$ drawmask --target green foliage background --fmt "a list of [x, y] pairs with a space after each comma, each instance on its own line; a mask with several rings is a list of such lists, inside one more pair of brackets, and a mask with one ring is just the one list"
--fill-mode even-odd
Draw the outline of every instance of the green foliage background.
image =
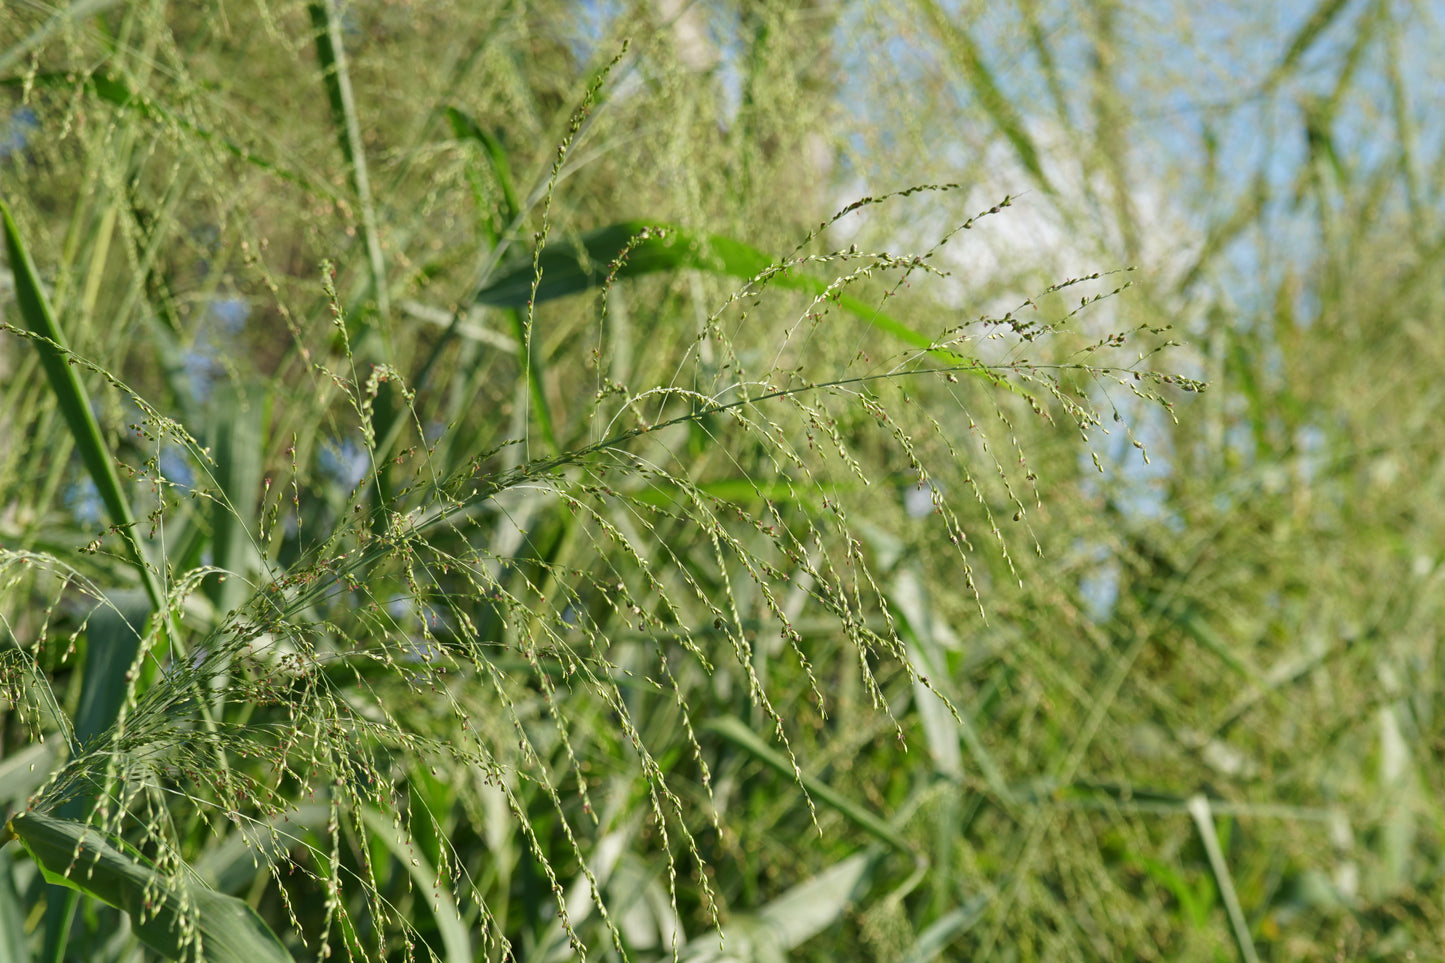
[[9, 267], [0, 283], [0, 799], [11, 818], [0, 854], [0, 960], [235, 958], [761, 960], [1394, 958], [1441, 944], [1440, 678], [1442, 259], [1439, 26], [1429, 6], [1373, 0], [1278, 5], [794, 2], [49, 4], [22, 0], [0, 12], [1, 182]]

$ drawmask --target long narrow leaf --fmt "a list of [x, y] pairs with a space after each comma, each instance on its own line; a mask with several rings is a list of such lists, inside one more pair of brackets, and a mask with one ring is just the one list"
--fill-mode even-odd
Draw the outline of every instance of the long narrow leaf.
[[946, 950], [951, 940], [966, 932], [982, 918], [992, 899], [991, 894], [982, 894], [971, 898], [962, 905], [940, 917], [937, 921], [921, 931], [900, 963], [930, 963]]
[[947, 667], [947, 654], [932, 632], [933, 617], [924, 579], [913, 565], [902, 569], [892, 583], [889, 600], [899, 615], [910, 658], [921, 671], [919, 675], [934, 680], [933, 687], [917, 678], [912, 682], [916, 704], [930, 752], [940, 772], [953, 779], [962, 779], [963, 773], [959, 742], [964, 744], [993, 792], [1000, 800], [1011, 801], [1011, 792], [998, 765], [981, 738], [965, 706], [948, 692], [950, 674]]
[[[447, 114], [455, 135], [460, 139], [473, 140], [481, 146], [490, 166], [491, 173], [502, 193], [500, 201], [494, 205], [482, 195], [480, 173], [473, 167], [469, 170], [479, 211], [495, 206], [500, 209], [496, 216], [479, 218], [482, 230], [494, 249], [506, 240], [504, 236], [509, 226], [520, 222], [522, 208], [515, 187], [506, 153], [500, 141], [467, 114], [454, 107], [448, 107]], [[537, 417], [539, 432], [551, 451], [559, 450], [551, 407], [544, 388], [544, 370], [537, 352], [531, 351], [525, 360], [531, 374], [527, 380], [531, 409]], [[519, 347], [528, 343], [527, 319], [515, 308], [527, 302], [525, 296], [505, 311]], [[525, 281], [529, 292], [533, 274], [530, 262], [518, 275]]]
[[[628, 220], [586, 233], [575, 243], [561, 243], [545, 247], [537, 261], [542, 276], [534, 298], [539, 303], [600, 287], [612, 279], [632, 278], [658, 272], [694, 269], [750, 281], [764, 277], [770, 285], [821, 296], [828, 292], [827, 282], [798, 271], [786, 271], [770, 256], [740, 241], [717, 235], [699, 235], [676, 226]], [[967, 364], [967, 358], [934, 346], [932, 339], [859, 299], [836, 291], [837, 304], [878, 330], [949, 365]], [[531, 298], [535, 273], [531, 257], [506, 265], [476, 297], [478, 303], [496, 307], [521, 307]], [[625, 251], [625, 259], [612, 267]]]
[[493, 244], [500, 236], [499, 226], [512, 224], [520, 215], [521, 207], [515, 187], [506, 153], [500, 141], [468, 114], [455, 107], [447, 107], [446, 113], [456, 138], [476, 141], [483, 149], [490, 164], [491, 171], [502, 193], [500, 217], [501, 224], [489, 224]]
[[1280, 63], [1273, 74], [1276, 81], [1294, 68], [1305, 54], [1311, 49], [1322, 33], [1333, 23], [1351, 0], [1322, 0], [1292, 39]]
[[721, 934], [707, 933], [697, 936], [680, 950], [677, 957], [685, 963], [758, 963], [786, 960], [789, 953], [817, 934], [834, 925], [867, 890], [878, 857], [875, 849], [850, 856], [785, 891], [755, 913], [734, 912]]
[[866, 887], [875, 857], [867, 853], [859, 853], [845, 859], [786, 891], [764, 907], [759, 916], [777, 935], [783, 947], [790, 951], [835, 923]]
[[221, 613], [230, 612], [247, 598], [247, 581], [262, 561], [253, 534], [258, 530], [257, 509], [263, 488], [262, 414], [258, 391], [253, 391], [250, 397], [227, 382], [217, 388], [212, 425], [211, 443], [215, 459], [214, 478], [225, 500], [213, 502], [211, 521], [213, 535], [211, 547], [214, 563], [233, 575], [211, 587], [212, 600]]
[[470, 938], [454, 898], [441, 877], [410, 840], [401, 837], [391, 819], [370, 808], [361, 808], [361, 816], [363, 821], [401, 865], [406, 868], [418, 893], [430, 893], [433, 916], [445, 948], [445, 963], [467, 963], [474, 958]]
[[47, 881], [82, 892], [126, 912], [139, 939], [149, 947], [170, 959], [195, 959], [201, 949], [208, 963], [291, 963], [292, 959], [279, 939], [247, 903], [192, 881], [165, 877], [148, 864], [118, 848], [92, 828], [78, 822], [27, 812], [14, 816], [6, 825], [2, 840], [18, 839], [40, 868]]
[[[901, 853], [917, 857], [916, 849], [898, 832], [886, 822], [815, 777], [803, 774], [800, 779], [807, 792], [874, 837]], [[791, 778], [796, 778], [794, 767], [787, 757], [770, 747], [745, 723], [733, 716], [710, 719], [702, 728], [720, 736], [774, 770]]]
[[384, 260], [358, 116], [343, 44], [339, 9], [331, 2], [311, 2], [308, 7], [314, 30], [316, 48], [339, 145], [344, 157], [361, 215], [377, 312], [386, 325], [390, 312]]
[[1195, 823], [1212, 868], [1231, 926], [1231, 930], [1242, 958], [1248, 963], [1257, 963], [1258, 957], [1218, 838], [1209, 802], [1204, 795], [1195, 795], [1188, 800], [1188, 810]]
[[983, 57], [982, 50], [965, 26], [952, 22], [935, 0], [918, 0], [919, 4], [941, 37], [946, 38], [949, 53], [984, 110], [1015, 151], [1024, 167], [1046, 193], [1053, 193], [1054, 189], [1044, 173], [1037, 149], [1027, 131], [1021, 116], [1004, 95]]
[[38, 275], [8, 206], [0, 198], [0, 207], [19, 311], [27, 326], [37, 337], [34, 342], [47, 377], [87, 471], [95, 485], [110, 518], [128, 551], [155, 610], [164, 611], [164, 591], [157, 575], [148, 564], [135, 532], [136, 521], [123, 490], [110, 453], [104, 443], [86, 391], [69, 359], [67, 344], [39, 280]]
[[88, 631], [88, 650], [84, 663], [80, 702], [75, 711], [75, 743], [82, 747], [114, 725], [129, 689], [127, 681], [143, 638], [145, 621], [150, 611], [148, 599], [135, 589], [113, 592], [90, 619]]
[[23, 902], [13, 873], [14, 859], [9, 853], [0, 854], [0, 963], [29, 963], [31, 955], [27, 948], [25, 921], [22, 911]]

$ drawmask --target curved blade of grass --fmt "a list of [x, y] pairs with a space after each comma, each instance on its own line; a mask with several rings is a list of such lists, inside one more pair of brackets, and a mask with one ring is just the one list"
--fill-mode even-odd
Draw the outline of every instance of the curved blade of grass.
[[[889, 601], [901, 618], [901, 630], [910, 658], [920, 670], [920, 676], [913, 681], [915, 704], [931, 754], [939, 771], [952, 779], [961, 780], [964, 776], [959, 742], [966, 747], [992, 791], [1006, 804], [1012, 803], [1012, 794], [1000, 769], [978, 734], [978, 727], [967, 711], [950, 692], [947, 652], [931, 630], [933, 617], [924, 579], [912, 565], [899, 572], [890, 587]], [[922, 681], [923, 677], [933, 680], [931, 684]]]
[[122, 488], [113, 460], [104, 443], [86, 391], [68, 357], [67, 343], [42, 288], [35, 268], [8, 206], [0, 198], [0, 207], [19, 312], [28, 328], [38, 336], [34, 341], [48, 380], [88, 473], [95, 485], [112, 523], [125, 545], [154, 609], [159, 612], [165, 611], [165, 593], [157, 575], [148, 564], [135, 532], [136, 521]]
[[[509, 243], [507, 234], [521, 221], [522, 209], [505, 151], [500, 141], [466, 113], [455, 107], [447, 107], [445, 112], [454, 134], [460, 140], [470, 140], [480, 144], [502, 196], [495, 204], [490, 197], [478, 164], [467, 163], [466, 170], [476, 208], [480, 212], [496, 209], [495, 215], [478, 215], [478, 228], [491, 247], [490, 259], [498, 259]], [[527, 341], [527, 321], [516, 309], [506, 309], [505, 313], [513, 333], [513, 339], [498, 335], [492, 343], [506, 351], [516, 353], [520, 360], [525, 353], [530, 376], [527, 381], [531, 410], [537, 413], [539, 431], [552, 452], [560, 451], [549, 403], [545, 394], [542, 368], [536, 354], [523, 351]], [[464, 312], [454, 311], [440, 322], [446, 325], [442, 337], [437, 340], [413, 383], [418, 390], [426, 385], [433, 369], [453, 339], [464, 332]], [[453, 394], [454, 398], [470, 397], [472, 392], [463, 391]], [[390, 451], [391, 437], [378, 450]]]
[[1274, 70], [1270, 83], [1276, 83], [1286, 74], [1295, 68], [1301, 59], [1314, 45], [1319, 38], [1337, 18], [1351, 0], [1322, 0], [1294, 36], [1278, 66]]
[[469, 936], [457, 906], [449, 890], [441, 884], [441, 878], [419, 850], [407, 840], [400, 837], [390, 817], [384, 817], [377, 811], [363, 807], [360, 812], [364, 822], [409, 874], [419, 894], [431, 894], [430, 906], [444, 945], [446, 963], [469, 963], [474, 957]]
[[[315, 34], [315, 44], [339, 145], [345, 159], [361, 216], [376, 307], [384, 327], [390, 314], [389, 297], [385, 274], [385, 267], [358, 116], [342, 41], [339, 7], [329, 2], [310, 2], [308, 8]], [[391, 355], [388, 345], [387, 356]]]
[[1188, 800], [1187, 808], [1194, 821], [1212, 868], [1221, 897], [1226, 908], [1234, 938], [1242, 959], [1249, 963], [1258, 963], [1258, 956], [1252, 942], [1247, 922], [1242, 911], [1216, 831], [1208, 799], [1203, 794], [1193, 796]]
[[[215, 461], [212, 477], [219, 489], [219, 497], [210, 502], [211, 537], [209, 546], [214, 564], [229, 574], [221, 579], [208, 581], [206, 592], [219, 614], [236, 610], [247, 600], [254, 575], [265, 563], [253, 534], [261, 528], [256, 512], [263, 492], [263, 413], [259, 387], [247, 392], [226, 380], [217, 386], [212, 408], [210, 441]], [[215, 711], [219, 715], [230, 681], [229, 669], [214, 676], [208, 685], [215, 699]]]
[[1021, 116], [1000, 90], [992, 72], [983, 58], [981, 49], [965, 26], [952, 22], [939, 4], [933, 0], [918, 0], [919, 5], [941, 39], [984, 110], [1013, 148], [1023, 166], [1047, 194], [1054, 194], [1054, 189], [1044, 173], [1037, 149], [1028, 134]]
[[193, 955], [198, 941], [209, 963], [292, 963], [282, 943], [246, 902], [187, 880], [164, 877], [147, 863], [113, 846], [103, 835], [82, 823], [29, 812], [15, 815], [6, 825], [2, 840], [18, 839], [36, 862], [47, 881], [79, 891], [126, 912], [139, 939], [150, 948], [173, 960]]
[[[762, 500], [778, 503], [796, 504], [812, 512], [820, 507], [808, 490], [784, 481], [760, 482], [747, 478], [728, 478], [688, 485], [686, 489], [676, 479], [649, 479], [647, 484], [627, 494], [635, 503], [657, 507], [672, 507], [687, 499], [690, 492], [733, 504], [754, 504]], [[839, 486], [850, 491], [852, 486]]]
[[843, 795], [822, 781], [805, 773], [799, 776], [790, 760], [763, 741], [750, 726], [734, 716], [726, 716], [708, 720], [701, 728], [720, 736], [764, 764], [791, 779], [799, 779], [809, 794], [835, 810], [846, 819], [898, 852], [918, 859], [918, 854], [912, 845], [888, 823]]
[[[135, 519], [119, 481], [114, 462], [102, 438], [87, 393], [70, 361], [64, 338], [8, 206], [0, 198], [0, 208], [20, 315], [35, 336], [33, 340], [51, 387], [84, 464], [141, 579], [151, 610], [163, 616], [166, 612], [164, 589], [156, 572], [149, 565], [135, 533]], [[145, 614], [124, 615], [125, 629], [95, 631], [90, 638], [86, 672], [82, 685], [82, 724], [96, 732], [112, 723], [124, 694], [124, 675], [101, 671], [108, 665], [128, 667], [136, 649], [129, 640], [138, 636], [130, 622], [144, 622]], [[69, 893], [63, 900], [51, 903], [47, 911], [47, 958], [59, 953], [64, 945], [77, 897]], [[79, 809], [84, 803], [73, 799], [71, 805]]]
[[1213, 908], [1213, 891], [1204, 880], [1193, 886], [1181, 871], [1171, 864], [1148, 856], [1130, 852], [1127, 856], [1126, 866], [1136, 867], [1172, 896], [1178, 905], [1181, 912], [1195, 930], [1204, 930], [1208, 925], [1208, 920]]
[[[483, 230], [494, 249], [500, 244], [509, 226], [520, 222], [522, 208], [514, 184], [509, 163], [501, 142], [467, 114], [454, 107], [448, 107], [446, 112], [454, 133], [460, 139], [473, 140], [481, 146], [502, 193], [499, 216], [492, 218], [479, 218]], [[525, 360], [530, 375], [527, 381], [531, 410], [537, 414], [539, 431], [551, 451], [560, 451], [549, 403], [544, 388], [542, 363], [535, 352], [526, 352]], [[506, 312], [520, 354], [528, 343], [527, 320], [516, 308], [527, 303], [524, 295], [516, 304], [509, 306]], [[479, 211], [494, 206], [483, 198], [480, 177], [470, 164], [469, 171]], [[519, 273], [529, 294], [534, 271], [529, 261]]]
[[[328, 0], [314, 0], [307, 5], [314, 35], [314, 43], [330, 108], [330, 114], [360, 217], [375, 312], [352, 311], [346, 324], [356, 354], [366, 362], [395, 357], [391, 340], [391, 313], [384, 259], [358, 113], [343, 42], [340, 7]], [[400, 399], [389, 383], [381, 383], [373, 403], [375, 436], [383, 441], [374, 451], [379, 465], [373, 488], [377, 508], [389, 503], [393, 489], [391, 463], [386, 456], [399, 433], [404, 417], [399, 409]], [[373, 516], [378, 533], [385, 517], [379, 511]]]
[[687, 963], [756, 963], [787, 960], [789, 952], [836, 923], [867, 889], [877, 857], [877, 849], [847, 857], [784, 892], [754, 913], [733, 912], [722, 933], [706, 932], [692, 939], [678, 952], [678, 959]]
[[233, 575], [212, 585], [210, 595], [219, 612], [226, 613], [240, 606], [248, 598], [249, 588], [246, 581], [263, 562], [252, 534], [258, 530], [257, 508], [263, 488], [263, 414], [258, 390], [253, 389], [248, 397], [228, 382], [217, 386], [210, 441], [215, 457], [214, 478], [225, 500], [213, 502], [211, 517], [212, 536], [211, 547], [214, 564]]
[[778, 936], [785, 949], [792, 950], [838, 920], [867, 884], [871, 866], [877, 857], [868, 853], [859, 853], [845, 859], [788, 890], [766, 905], [759, 916]]
[[[751, 281], [766, 277], [769, 284], [818, 296], [828, 293], [828, 283], [800, 272], [782, 270], [777, 260], [742, 242], [722, 236], [696, 234], [676, 226], [640, 221], [622, 221], [587, 233], [576, 244], [568, 242], [547, 246], [536, 261], [542, 277], [536, 288], [535, 301], [542, 302], [601, 287], [610, 281], [660, 272], [693, 269]], [[935, 347], [932, 339], [857, 298], [836, 290], [831, 295], [839, 306], [909, 346], [923, 350], [938, 361], [951, 365], [969, 364], [963, 356]], [[506, 265], [476, 297], [478, 303], [496, 307], [523, 307], [531, 300], [535, 271], [531, 257]], [[626, 251], [626, 257], [613, 271], [612, 264]]]
[[956, 909], [942, 916], [938, 920], [921, 931], [900, 963], [930, 963], [944, 953], [953, 939], [972, 928], [983, 916], [991, 900], [991, 894], [982, 894], [972, 898]]
[[[517, 221], [521, 208], [508, 160], [501, 142], [468, 114], [456, 107], [450, 105], [445, 111], [454, 134], [458, 139], [473, 140], [481, 146], [490, 163], [492, 173], [502, 194], [499, 220], [501, 225], [507, 225]], [[498, 223], [487, 223], [493, 244], [497, 242], [501, 232]], [[474, 184], [474, 191], [480, 199], [479, 185]]]
[[[533, 255], [531, 275], [531, 294], [522, 300], [526, 310], [517, 329], [519, 342], [522, 346], [526, 396], [522, 417], [524, 426], [529, 426], [534, 403], [540, 402], [537, 411], [549, 430], [543, 434], [552, 448], [556, 450], [555, 438], [550, 431], [551, 418], [543, 385], [540, 361], [533, 349], [534, 304], [537, 299], [536, 291], [542, 276], [542, 268], [538, 259], [546, 247], [551, 224], [550, 213], [555, 190], [562, 173], [567, 154], [588, 128], [590, 116], [595, 118], [597, 105], [602, 101], [603, 88], [612, 71], [627, 54], [631, 41], [624, 38], [616, 55], [592, 72], [579, 103], [567, 116], [566, 133], [562, 136], [545, 182], [526, 204], [529, 209], [536, 200], [541, 203], [541, 222]], [[492, 250], [491, 258], [498, 257], [506, 238], [502, 237]], [[483, 277], [488, 279], [496, 262], [491, 260]], [[530, 452], [529, 444], [524, 450]]]
[[[623, 221], [585, 233], [578, 243], [564, 242], [550, 245], [541, 252], [536, 267], [542, 274], [534, 298], [539, 303], [603, 286], [610, 276], [619, 279], [692, 268], [750, 280], [774, 265], [773, 260], [753, 247], [721, 237], [695, 235], [676, 226], [638, 221]], [[506, 265], [476, 297], [478, 303], [500, 307], [525, 307], [531, 298], [535, 273], [531, 256]], [[626, 259], [611, 272], [611, 263], [626, 251]], [[780, 276], [773, 283], [785, 283]]]

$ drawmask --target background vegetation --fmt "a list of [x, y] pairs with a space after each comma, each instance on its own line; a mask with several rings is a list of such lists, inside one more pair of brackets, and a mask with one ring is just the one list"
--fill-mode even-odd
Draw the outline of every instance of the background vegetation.
[[1442, 131], [1427, 122], [1440, 78], [1438, 11], [1392, 0], [1259, 4], [716, 2], [21, 3], [0, 13], [0, 191], [7, 235], [0, 340], [0, 800], [10, 818], [0, 859], [0, 960], [183, 957], [546, 960], [1318, 959], [1430, 955], [1441, 943], [1441, 463]]

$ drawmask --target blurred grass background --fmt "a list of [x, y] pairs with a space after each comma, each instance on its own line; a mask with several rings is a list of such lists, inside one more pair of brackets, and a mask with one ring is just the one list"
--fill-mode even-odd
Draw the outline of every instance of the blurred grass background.
[[[0, 299], [0, 630], [5, 648], [0, 799], [99, 824], [254, 907], [292, 955], [467, 959], [1285, 959], [1430, 957], [1442, 943], [1440, 744], [1442, 246], [1439, 9], [1391, 0], [1250, 4], [749, 2], [48, 4], [22, 0], [0, 14], [0, 194], [12, 218]], [[0, 959], [137, 959], [144, 952], [123, 915], [45, 884], [32, 859], [0, 849]], [[683, 238], [737, 239], [714, 259], [636, 240], [622, 261], [591, 232], [640, 219]], [[1134, 370], [1209, 382], [1202, 395], [1160, 384], [1164, 408], [1131, 392]], [[946, 350], [996, 367], [919, 377]], [[564, 262], [588, 280], [580, 295], [553, 298]]]

